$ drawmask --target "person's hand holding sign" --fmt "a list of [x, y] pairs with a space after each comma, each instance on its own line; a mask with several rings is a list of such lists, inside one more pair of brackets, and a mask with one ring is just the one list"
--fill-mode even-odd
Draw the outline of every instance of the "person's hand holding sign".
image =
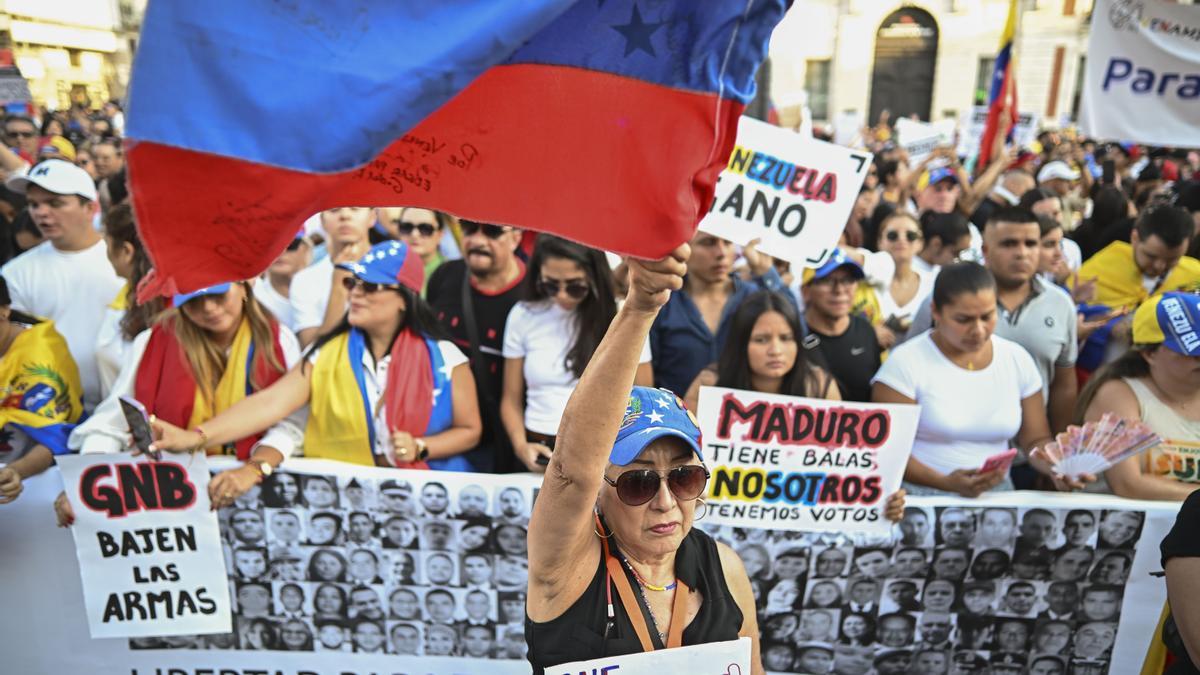
[[772, 257], [758, 251], [757, 248], [761, 243], [761, 239], [756, 238], [748, 243], [742, 250], [742, 254], [748, 266], [750, 273], [753, 278], [758, 278], [768, 273], [773, 265], [773, 261]]

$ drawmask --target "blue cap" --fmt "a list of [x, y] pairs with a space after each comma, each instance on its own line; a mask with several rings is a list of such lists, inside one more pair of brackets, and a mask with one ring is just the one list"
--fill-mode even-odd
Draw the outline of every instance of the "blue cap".
[[222, 295], [228, 292], [232, 286], [232, 282], [226, 282], [204, 288], [188, 293], [177, 294], [173, 296], [173, 307], [180, 307], [187, 302], [198, 297], [214, 295]]
[[927, 185], [933, 185], [948, 179], [958, 183], [958, 178], [954, 170], [947, 166], [942, 166], [929, 171]]
[[630, 393], [626, 410], [609, 459], [611, 463], [620, 466], [628, 465], [652, 442], [664, 436], [673, 436], [684, 440], [703, 462], [700, 441], [701, 435], [696, 418], [679, 397], [669, 390], [635, 386]]
[[846, 255], [841, 248], [835, 250], [828, 260], [821, 267], [814, 269], [806, 269], [802, 277], [803, 284], [807, 284], [815, 280], [823, 279], [839, 269], [848, 268], [856, 279], [863, 279], [866, 275], [860, 265]]
[[387, 285], [402, 285], [419, 294], [424, 283], [424, 265], [420, 258], [403, 242], [391, 240], [379, 243], [371, 248], [367, 254], [357, 262], [337, 264], [337, 267], [350, 271], [355, 277], [363, 281]]

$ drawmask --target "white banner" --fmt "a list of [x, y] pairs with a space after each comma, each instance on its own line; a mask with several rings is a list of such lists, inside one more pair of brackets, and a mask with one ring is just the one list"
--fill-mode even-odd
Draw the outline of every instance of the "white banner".
[[600, 675], [619, 675], [636, 674], [657, 675], [671, 673], [711, 673], [715, 675], [751, 675], [751, 639], [744, 637], [733, 641], [713, 643], [584, 661], [575, 662], [547, 669], [547, 675], [578, 675], [582, 673]]
[[[1158, 544], [1174, 522], [1179, 504], [1123, 500], [1106, 496], [1018, 492], [989, 494], [973, 500], [954, 498], [909, 498], [906, 518], [892, 535], [869, 538], [837, 532], [801, 532], [759, 523], [740, 528], [703, 520], [697, 525], [736, 550], [743, 560], [757, 599], [763, 660], [769, 671], [808, 672], [831, 661], [838, 672], [867, 672], [877, 656], [887, 653], [888, 666], [906, 672], [920, 660], [985, 663], [1018, 651], [1027, 664], [1074, 663], [1074, 672], [1121, 674], [1139, 672], [1165, 599], [1165, 583], [1149, 574], [1160, 570]], [[502, 638], [486, 659], [465, 655], [489, 644], [481, 630], [462, 629], [473, 641], [457, 640], [426, 616], [450, 605], [426, 606], [431, 590], [450, 591], [456, 613], [466, 613], [463, 580], [480, 568], [452, 567], [450, 582], [432, 583], [430, 560], [445, 528], [422, 529], [415, 548], [386, 548], [382, 538], [408, 539], [407, 528], [362, 529], [351, 514], [362, 506], [372, 515], [382, 506], [402, 518], [430, 524], [429, 512], [444, 512], [438, 484], [445, 486], [454, 547], [479, 545], [478, 516], [454, 517], [480, 508], [498, 524], [523, 518], [536, 494], [540, 478], [389, 470], [289, 458], [284, 480], [271, 483], [223, 514], [223, 536], [228, 542], [324, 538], [322, 526], [308, 527], [329, 504], [346, 513], [347, 537], [379, 539], [379, 554], [411, 553], [419, 560], [412, 583], [398, 586], [418, 593], [419, 610], [403, 597], [387, 598], [385, 653], [354, 652], [352, 644], [379, 637], [370, 630], [350, 628], [373, 604], [360, 601], [339, 612], [348, 622], [320, 621], [329, 635], [304, 635], [317, 621], [312, 593], [301, 602], [297, 616], [288, 619], [287, 583], [313, 593], [320, 583], [354, 590], [350, 582], [282, 581], [296, 572], [285, 554], [271, 567], [272, 610], [225, 635], [91, 640], [71, 535], [55, 527], [52, 502], [64, 484], [56, 469], [27, 481], [18, 501], [0, 507], [0, 529], [9, 545], [0, 547], [0, 581], [11, 616], [0, 636], [5, 672], [116, 675], [354, 675], [393, 673], [460, 675], [526, 673], [520, 600], [501, 601], [496, 634]], [[520, 567], [500, 572], [500, 556], [515, 557], [520, 539], [493, 526], [496, 536], [487, 538], [495, 565], [493, 579], [510, 588]], [[274, 516], [289, 511], [305, 514], [298, 534], [285, 517], [269, 518], [257, 528], [251, 518], [232, 522], [239, 511]], [[404, 562], [379, 573], [391, 592], [395, 573], [410, 573]], [[306, 486], [308, 476], [330, 476], [338, 487], [332, 496], [316, 481]], [[321, 638], [350, 642], [344, 650], [324, 648]], [[685, 672], [735, 673], [712, 660], [712, 667]], [[360, 561], [345, 573], [363, 575]], [[328, 548], [355, 551], [350, 542]]]
[[1200, 147], [1200, 7], [1153, 0], [1097, 0], [1091, 24], [1081, 115], [1081, 128], [1088, 136], [1108, 140], [1131, 141], [1152, 145], [1174, 147]]
[[[960, 156], [968, 157], [977, 154], [980, 149], [980, 144], [986, 125], [988, 110], [987, 106], [976, 106], [964, 115], [961, 124], [963, 131], [959, 136], [959, 142], [957, 151]], [[1040, 118], [1036, 113], [1028, 112], [1019, 112], [1017, 124], [1013, 132], [1013, 143], [1018, 147], [1028, 147], [1036, 140]]]
[[706, 519], [714, 523], [743, 526], [754, 525], [793, 530], [886, 534], [892, 527], [882, 514], [887, 497], [899, 489], [915, 436], [920, 406], [868, 404], [782, 396], [705, 386], [700, 393], [698, 411], [704, 444], [704, 456], [712, 474], [708, 488]]
[[824, 142], [744, 116], [740, 120], [737, 140], [726, 169], [720, 175], [712, 208], [699, 224], [699, 229], [742, 245], [754, 239], [761, 239], [759, 250], [774, 257], [787, 260], [800, 267], [818, 267], [832, 255], [869, 168], [872, 154]]
[[73, 531], [92, 638], [188, 635], [230, 632], [231, 608], [218, 521], [208, 498], [209, 469], [204, 455], [178, 455], [155, 461], [125, 453], [113, 455], [66, 455], [57, 458], [68, 498], [76, 516]]
[[896, 121], [897, 142], [909, 153], [909, 166], [915, 166], [919, 164], [938, 147], [954, 147], [957, 128], [957, 121], [953, 119], [945, 119], [932, 124], [916, 121], [906, 118], [902, 118]]

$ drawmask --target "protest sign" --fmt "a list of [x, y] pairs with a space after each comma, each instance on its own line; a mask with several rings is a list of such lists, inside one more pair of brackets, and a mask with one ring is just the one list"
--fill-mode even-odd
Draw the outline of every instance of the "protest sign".
[[[767, 520], [736, 527], [703, 519], [695, 525], [734, 549], [743, 560], [757, 600], [762, 654], [769, 671], [809, 673], [808, 663], [832, 657], [837, 672], [861, 672], [878, 654], [889, 653], [889, 665], [918, 663], [936, 644], [953, 664], [1010, 660], [1010, 649], [1024, 647], [1015, 658], [1032, 672], [1072, 672], [1048, 665], [1074, 661], [1074, 673], [1139, 673], [1165, 599], [1164, 583], [1149, 573], [1161, 570], [1157, 545], [1176, 520], [1178, 503], [1132, 501], [1104, 495], [1010, 492], [965, 499], [956, 497], [908, 497], [905, 521], [883, 536], [781, 529]], [[512, 596], [501, 605], [496, 630], [504, 638], [491, 659], [468, 656], [486, 642], [474, 628], [470, 640], [455, 640], [451, 656], [434, 656], [449, 639], [449, 631], [428, 627], [426, 599], [433, 589], [462, 594], [461, 578], [437, 585], [425, 577], [428, 544], [437, 545], [441, 530], [424, 533], [429, 520], [425, 501], [438, 513], [443, 500], [432, 482], [447, 487], [451, 527], [458, 545], [475, 543], [483, 529], [452, 516], [481, 507], [496, 521], [526, 513], [542, 478], [528, 475], [486, 475], [390, 470], [289, 457], [284, 480], [251, 493], [222, 517], [223, 537], [229, 542], [258, 539], [254, 519], [232, 520], [238, 508], [274, 515], [288, 510], [306, 513], [297, 539], [284, 517], [265, 521], [268, 549], [274, 541], [306, 541], [319, 529], [305, 526], [331, 499], [318, 481], [306, 486], [307, 476], [327, 476], [337, 483], [335, 510], [347, 513], [346, 543], [321, 547], [350, 558], [358, 547], [385, 554], [410, 553], [421, 563], [413, 567], [414, 583], [398, 587], [415, 591], [419, 607], [413, 611], [408, 594], [393, 592], [387, 603], [387, 653], [353, 652], [353, 626], [361, 613], [374, 611], [362, 592], [348, 610], [328, 604], [335, 594], [323, 590], [321, 604], [340, 620], [320, 619], [327, 641], [342, 635], [341, 647], [328, 648], [319, 637], [304, 633], [316, 624], [314, 586], [323, 583], [351, 592], [350, 582], [286, 582], [273, 578], [297, 574], [287, 555], [271, 566], [271, 615], [248, 618], [246, 633], [109, 640], [89, 640], [83, 596], [69, 580], [79, 574], [68, 535], [54, 526], [49, 506], [63, 486], [56, 469], [28, 480], [19, 500], [0, 509], [0, 528], [14, 545], [0, 547], [0, 582], [16, 617], [4, 630], [5, 669], [15, 673], [89, 672], [99, 675], [174, 675], [208, 673], [304, 675], [358, 675], [405, 672], [426, 675], [528, 674], [522, 626], [507, 619], [521, 613], [523, 603]], [[359, 547], [348, 539], [365, 534], [358, 507], [379, 518], [396, 507], [422, 522], [415, 549], [385, 548], [386, 527], [371, 534], [378, 547]], [[516, 551], [515, 531], [506, 530], [484, 546]], [[286, 618], [295, 596], [288, 583], [307, 592], [296, 618]], [[1118, 604], [1120, 621], [1096, 620], [1109, 615]], [[409, 528], [393, 525], [394, 536], [405, 539]], [[371, 573], [359, 555], [356, 576]], [[238, 463], [214, 457], [212, 464], [230, 468]], [[1034, 600], [1028, 605], [1026, 580], [1034, 586]], [[714, 666], [684, 672], [727, 672]], [[387, 588], [395, 570], [380, 572]], [[391, 619], [393, 609], [414, 619]], [[431, 610], [444, 613], [444, 602], [437, 600]], [[475, 575], [479, 565], [456, 568]], [[367, 627], [357, 641], [372, 637]]]
[[[960, 156], [968, 157], [978, 153], [986, 123], [988, 112], [987, 106], [976, 106], [965, 115], [961, 125], [963, 132], [959, 136], [959, 143], [957, 151]], [[1016, 126], [1012, 133], [1014, 145], [1018, 147], [1028, 147], [1036, 140], [1040, 118], [1036, 113], [1026, 112], [1019, 112]]]
[[1200, 147], [1200, 128], [1196, 124], [1200, 111], [1200, 14], [1195, 7], [1158, 0], [1097, 0], [1089, 39], [1080, 124], [1082, 131], [1091, 137], [1173, 147]]
[[907, 118], [902, 118], [896, 121], [897, 142], [908, 153], [910, 166], [915, 166], [923, 161], [936, 149], [942, 147], [954, 147], [957, 130], [957, 120], [949, 119], [941, 120], [932, 124], [928, 124]]
[[709, 520], [722, 524], [743, 525], [754, 523], [791, 530], [885, 533], [891, 529], [881, 510], [888, 496], [899, 489], [915, 435], [920, 407], [909, 405], [866, 404], [766, 394], [714, 387], [701, 388], [698, 408], [706, 461], [711, 472], [707, 502]]
[[159, 636], [228, 632], [231, 624], [230, 601], [217, 519], [208, 500], [209, 469], [202, 454], [155, 461], [125, 453], [113, 455], [67, 455], [58, 457], [67, 496], [76, 516], [73, 529], [92, 638]]
[[744, 637], [736, 640], [669, 649], [569, 663], [547, 669], [545, 675], [578, 675], [582, 673], [600, 675], [610, 675], [680, 673], [712, 673], [716, 675], [749, 675], [751, 671], [751, 640]]
[[759, 251], [801, 266], [815, 267], [824, 263], [833, 252], [870, 166], [872, 155], [817, 140], [743, 116], [740, 120], [737, 142], [719, 179], [712, 208], [699, 224], [701, 230], [743, 245], [754, 239], [761, 239]]

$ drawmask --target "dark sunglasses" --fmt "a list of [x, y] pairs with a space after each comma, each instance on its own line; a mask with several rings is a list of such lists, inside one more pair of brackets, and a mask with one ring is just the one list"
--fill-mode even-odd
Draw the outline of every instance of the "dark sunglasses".
[[671, 492], [677, 500], [684, 501], [698, 498], [703, 492], [709, 478], [709, 472], [706, 467], [699, 465], [685, 465], [664, 472], [648, 469], [631, 470], [623, 473], [615, 480], [604, 476], [605, 481], [616, 488], [618, 498], [625, 504], [631, 506], [640, 506], [650, 501], [657, 495], [664, 477]]
[[[921, 233], [910, 230], [904, 233], [908, 242], [915, 242], [922, 238]], [[890, 242], [897, 242], [900, 238], [900, 232], [893, 230], [886, 233], [885, 238]]]
[[224, 303], [228, 295], [228, 291], [221, 293], [210, 293], [194, 297], [186, 301], [182, 306], [196, 308], [202, 306], [206, 300], [210, 300], [215, 303], [219, 304]]
[[304, 240], [300, 238], [296, 238], [291, 241], [287, 246], [286, 251], [293, 252], [299, 249], [304, 241]]
[[591, 287], [587, 282], [579, 280], [572, 280], [564, 282], [560, 280], [552, 279], [540, 279], [535, 285], [540, 295], [547, 297], [552, 297], [558, 295], [561, 290], [565, 290], [566, 294], [571, 298], [576, 300], [580, 300], [586, 297], [591, 291]]
[[490, 239], [497, 239], [508, 231], [506, 227], [490, 224], [482, 224], [469, 221], [460, 221], [461, 229], [464, 236], [472, 236], [482, 231], [485, 236]]
[[342, 284], [347, 292], [351, 292], [356, 288], [360, 288], [366, 294], [372, 294], [382, 290], [393, 290], [398, 291], [400, 287], [396, 285], [389, 285], [372, 282], [367, 282], [355, 277], [346, 277], [342, 279]]
[[425, 238], [431, 237], [439, 230], [438, 226], [426, 223], [414, 223], [403, 221], [397, 223], [398, 231], [403, 235], [411, 236], [414, 231], [419, 232]]
[[5, 131], [6, 135], [13, 138], [33, 138], [37, 136], [36, 132], [24, 131]]

